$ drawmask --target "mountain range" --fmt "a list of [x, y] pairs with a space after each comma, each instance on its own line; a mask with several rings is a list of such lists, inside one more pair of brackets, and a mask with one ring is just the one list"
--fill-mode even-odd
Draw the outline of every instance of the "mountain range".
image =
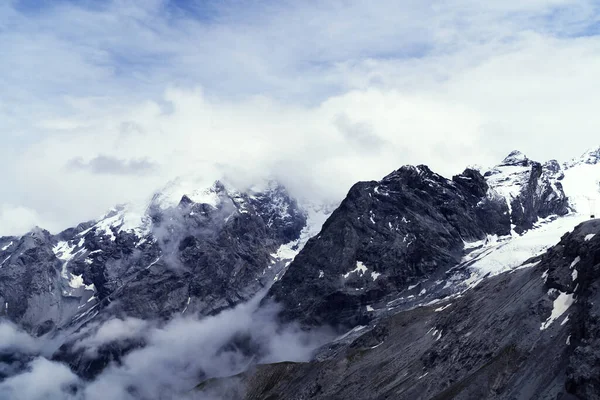
[[595, 218], [595, 201], [600, 199], [600, 151], [599, 147], [567, 162], [535, 162], [516, 150], [491, 169], [471, 167], [448, 179], [424, 165], [404, 166], [377, 181], [357, 182], [339, 204], [317, 204], [295, 199], [282, 184], [271, 180], [243, 190], [220, 180], [206, 188], [178, 179], [156, 193], [147, 204], [117, 206], [102, 217], [56, 234], [37, 228], [20, 237], [0, 237], [0, 339], [0, 398], [29, 398], [15, 382], [34, 374], [41, 362], [67, 370], [68, 380], [36, 398], [86, 398], [363, 399], [600, 399], [600, 220]]

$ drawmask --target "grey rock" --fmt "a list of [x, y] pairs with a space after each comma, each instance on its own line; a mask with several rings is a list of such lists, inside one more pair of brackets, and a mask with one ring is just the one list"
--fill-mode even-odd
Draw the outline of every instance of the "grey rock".
[[164, 208], [153, 201], [136, 226], [125, 225], [129, 210], [119, 205], [99, 221], [88, 222], [54, 235], [39, 228], [20, 238], [0, 238], [0, 269], [0, 315], [14, 322], [33, 335], [53, 337], [68, 337], [55, 358], [70, 364], [81, 376], [89, 378], [140, 344], [113, 344], [91, 359], [73, 348], [78, 336], [72, 334], [91, 324], [118, 316], [128, 316], [151, 320], [167, 320], [178, 314], [212, 315], [248, 300], [270, 284], [287, 263], [274, 256], [280, 246], [298, 239], [307, 219], [306, 214], [281, 186], [274, 181], [260, 191], [238, 192], [217, 181], [207, 192], [216, 199], [214, 204], [196, 203], [184, 194], [177, 205]]
[[449, 180], [433, 172], [425, 166], [405, 166], [377, 182], [362, 182], [353, 186], [345, 199], [324, 225], [319, 235], [310, 240], [294, 261], [282, 279], [271, 288], [270, 297], [284, 305], [283, 320], [298, 320], [307, 325], [329, 324], [343, 328], [366, 323], [373, 316], [365, 307], [377, 302], [393, 300], [402, 291], [424, 279], [446, 272], [461, 261], [464, 242], [482, 239], [488, 234], [510, 232], [510, 220], [506, 216], [507, 206], [501, 199], [487, 198], [488, 185], [479, 172], [469, 169]]
[[[245, 396], [229, 398], [262, 399], [488, 399], [600, 399], [599, 365], [600, 349], [599, 334], [600, 290], [600, 219], [581, 224], [571, 233], [565, 235], [559, 244], [540, 257], [537, 265], [496, 276], [463, 295], [432, 306], [422, 306], [374, 321], [359, 337], [337, 349], [331, 357], [307, 363], [284, 363], [258, 366], [235, 379], [245, 387]], [[574, 295], [576, 301], [563, 315], [545, 328], [540, 328], [551, 314], [555, 289]], [[578, 256], [579, 277], [574, 287], [571, 281], [571, 265]], [[586, 241], [585, 236], [596, 232], [596, 237]]]

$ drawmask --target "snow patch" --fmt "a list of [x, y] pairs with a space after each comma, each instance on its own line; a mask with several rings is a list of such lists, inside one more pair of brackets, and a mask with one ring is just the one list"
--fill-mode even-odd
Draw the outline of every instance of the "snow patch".
[[570, 269], [572, 269], [579, 263], [581, 259], [580, 256], [577, 256], [571, 264], [570, 267]]
[[587, 219], [582, 215], [573, 214], [560, 218], [543, 221], [537, 228], [529, 230], [520, 236], [498, 238], [497, 242], [490, 240], [488, 243], [466, 255], [460, 265], [466, 265], [476, 276], [474, 281], [486, 275], [493, 276], [520, 267], [529, 267], [534, 264], [526, 265], [522, 264], [528, 259], [540, 255], [555, 244], [559, 242], [564, 233], [571, 231], [580, 223]]
[[442, 332], [441, 330], [439, 331], [436, 329], [435, 329], [432, 334], [436, 341], [440, 340], [442, 336]]
[[10, 255], [4, 259], [0, 264], [0, 267], [2, 267], [6, 262], [7, 261], [11, 258], [12, 255]]
[[374, 219], [375, 216], [373, 212], [371, 210], [370, 213], [370, 222], [374, 224], [376, 224], [375, 220]]
[[434, 310], [436, 312], [440, 312], [446, 309], [452, 305], [452, 303], [450, 303], [446, 305], [441, 307]]
[[150, 268], [157, 263], [160, 259], [160, 257], [156, 257], [158, 258], [151, 263], [145, 268], [146, 270]]
[[[309, 239], [317, 235], [320, 231], [324, 223], [331, 213], [330, 209], [328, 207], [311, 204], [305, 204], [300, 207], [307, 211], [307, 220], [306, 225], [301, 232], [299, 239], [293, 241], [282, 245], [278, 249], [276, 253], [270, 255], [274, 258], [274, 262], [281, 261], [286, 261], [285, 267], [289, 266], [291, 263], [303, 248]], [[325, 275], [321, 270], [318, 277], [321, 278]], [[279, 279], [281, 277], [276, 277], [275, 280]]]
[[590, 241], [595, 235], [596, 234], [589, 234], [587, 235], [586, 235], [584, 240], [586, 241]]
[[600, 198], [600, 189], [598, 183], [600, 180], [600, 163], [594, 164], [587, 164], [583, 158], [565, 165], [564, 176], [562, 183], [565, 194], [568, 196], [570, 206], [578, 213], [588, 215], [595, 213], [595, 204]]
[[356, 273], [362, 276], [366, 273], [368, 269], [361, 261], [357, 261], [356, 266], [356, 268], [343, 275], [343, 276], [346, 280], [352, 273]]
[[333, 342], [338, 341], [344, 339], [354, 333], [359, 332], [367, 328], [367, 326], [364, 326], [361, 325], [357, 326], [351, 330], [340, 336], [333, 340], [335, 341]]
[[545, 330], [557, 319], [565, 313], [568, 309], [574, 302], [574, 294], [567, 294], [561, 291], [560, 293], [553, 303], [553, 309], [550, 317], [541, 325], [540, 330]]
[[183, 310], [181, 313], [182, 314], [184, 314], [187, 310], [191, 301], [191, 297], [188, 297], [185, 308]]
[[[63, 290], [63, 296], [72, 296], [76, 294], [78, 289], [84, 288], [86, 290], [96, 291], [94, 285], [86, 285], [83, 281], [82, 275], [75, 275], [69, 272], [67, 267], [70, 261], [74, 259], [79, 254], [87, 250], [81, 246], [78, 251], [74, 251], [77, 247], [65, 241], [61, 241], [54, 246], [52, 250], [57, 258], [62, 261], [61, 278], [65, 281], [68, 288]], [[82, 245], [85, 241], [80, 240], [78, 245]]]

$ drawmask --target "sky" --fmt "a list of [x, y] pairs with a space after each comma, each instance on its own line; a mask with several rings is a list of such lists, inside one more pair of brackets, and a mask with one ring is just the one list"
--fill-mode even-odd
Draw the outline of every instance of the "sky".
[[243, 186], [269, 176], [280, 180], [296, 195], [320, 201], [340, 200], [356, 180], [377, 180], [405, 164], [425, 164], [447, 176], [461, 172], [467, 164], [494, 165], [515, 148], [538, 160], [567, 160], [599, 145], [600, 99], [600, 5], [596, 1], [570, 0], [487, 1], [463, 0], [428, 1], [354, 0], [303, 1], [243, 0], [5, 0], [0, 3], [0, 235], [18, 235], [37, 225], [55, 232], [99, 216], [116, 203], [142, 202], [176, 176], [193, 176], [208, 181], [225, 176]]

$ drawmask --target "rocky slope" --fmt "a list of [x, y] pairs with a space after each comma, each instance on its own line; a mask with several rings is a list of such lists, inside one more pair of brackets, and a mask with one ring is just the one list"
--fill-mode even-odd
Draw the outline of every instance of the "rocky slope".
[[460, 265], [466, 243], [485, 239], [488, 235], [503, 236], [521, 234], [533, 228], [540, 219], [563, 216], [569, 212], [568, 200], [560, 182], [564, 175], [559, 164], [554, 161], [543, 164], [532, 161], [519, 152], [512, 152], [502, 163], [481, 175], [477, 170], [469, 169], [449, 180], [433, 172], [425, 166], [403, 167], [378, 182], [361, 182], [351, 188], [346, 198], [328, 220], [319, 235], [310, 241], [294, 261], [289, 271], [272, 289], [270, 295], [285, 307], [282, 317], [286, 320], [299, 320], [308, 325], [332, 324], [351, 328], [372, 318], [372, 308], [397, 298], [399, 293], [406, 292], [408, 305], [413, 302], [409, 299], [426, 293], [434, 297], [448, 294], [447, 273], [451, 268]]
[[[584, 397], [594, 388], [595, 327], [583, 321], [569, 340], [586, 340], [591, 344], [579, 353], [565, 353], [566, 337], [561, 343], [554, 332], [560, 324], [548, 320], [553, 305], [580, 296], [596, 297], [595, 274], [588, 285], [573, 279], [588, 272], [566, 271], [561, 261], [573, 263], [577, 257], [594, 271], [596, 239], [584, 240], [598, 225], [585, 224], [551, 251], [545, 252], [592, 212], [592, 203], [599, 193], [600, 148], [567, 163], [533, 161], [516, 151], [488, 170], [468, 169], [448, 180], [424, 166], [405, 166], [378, 181], [358, 182], [324, 224], [329, 208], [300, 206], [277, 182], [241, 191], [219, 182], [207, 188], [177, 180], [162, 190], [144, 208], [118, 207], [99, 219], [53, 235], [39, 228], [21, 237], [0, 237], [0, 315], [46, 343], [44, 356], [68, 365], [81, 377], [90, 380], [149, 345], [152, 337], [137, 334], [106, 342], [92, 353], [79, 344], [90, 342], [115, 320], [133, 330], [163, 328], [167, 322], [219, 315], [270, 287], [262, 303], [267, 309], [273, 299], [280, 305], [279, 322], [299, 322], [304, 329], [331, 326], [344, 336], [319, 350], [313, 363], [260, 366], [251, 374], [243, 377], [249, 398], [343, 398], [453, 398], [510, 398], [526, 398], [525, 394], [557, 395], [569, 381], [568, 391]], [[247, 333], [235, 334], [218, 352], [241, 351], [244, 366], [254, 364], [265, 348]], [[0, 371], [26, 368], [32, 354], [3, 353], [0, 345]], [[581, 369], [563, 359], [576, 356]], [[195, 376], [211, 377], [204, 366]], [[533, 381], [516, 381], [516, 373]], [[553, 366], [547, 372], [536, 364]], [[596, 314], [582, 314], [588, 322]], [[266, 336], [279, 335], [282, 327]]]
[[[592, 220], [579, 226], [543, 255], [530, 260], [521, 268], [486, 280], [473, 289], [431, 305], [425, 305], [400, 312], [358, 329], [359, 335], [342, 347], [332, 344], [321, 350], [321, 356], [311, 363], [283, 363], [259, 366], [238, 378], [243, 388], [233, 398], [242, 393], [245, 399], [458, 399], [600, 399], [599, 361], [600, 357], [599, 328], [600, 318], [600, 220]], [[228, 388], [230, 393], [230, 380], [210, 382], [213, 388]]]
[[[238, 192], [217, 181], [212, 187], [183, 195], [175, 203], [168, 189], [157, 194], [144, 212], [139, 215], [127, 207], [115, 208], [98, 221], [86, 223], [55, 235], [38, 228], [21, 238], [1, 238], [0, 297], [0, 314], [36, 336], [64, 336], [91, 322], [107, 321], [116, 316], [166, 320], [177, 314], [211, 315], [245, 301], [270, 284], [291, 260], [307, 234], [307, 212], [299, 207], [282, 186], [272, 181], [259, 191]], [[100, 372], [89, 366], [98, 360], [82, 360], [82, 352], [73, 350], [74, 341], [68, 339], [55, 358], [68, 362], [83, 375]], [[104, 365], [115, 355], [108, 352], [100, 364]], [[132, 347], [116, 344], [117, 353]]]

